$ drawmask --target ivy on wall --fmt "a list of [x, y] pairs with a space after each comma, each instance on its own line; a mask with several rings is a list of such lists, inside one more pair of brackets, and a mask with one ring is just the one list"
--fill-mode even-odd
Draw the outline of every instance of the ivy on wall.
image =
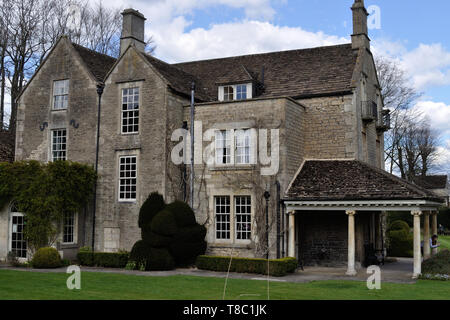
[[56, 161], [43, 164], [37, 161], [22, 161], [11, 163], [0, 163], [0, 209], [13, 202], [19, 211], [24, 213], [26, 217], [26, 222], [24, 233], [30, 249], [34, 251], [40, 248], [52, 245], [60, 232], [64, 214], [76, 213], [83, 209], [92, 197], [95, 183], [97, 177], [94, 169], [90, 166], [68, 161]]

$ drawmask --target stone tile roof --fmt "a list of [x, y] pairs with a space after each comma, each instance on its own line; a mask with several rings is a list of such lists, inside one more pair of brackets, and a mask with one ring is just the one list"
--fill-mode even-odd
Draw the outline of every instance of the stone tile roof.
[[260, 83], [264, 82], [264, 89], [258, 96], [263, 97], [277, 97], [282, 96], [301, 97], [339, 93], [351, 91], [351, 82], [357, 58], [357, 52], [353, 51], [350, 44], [298, 50], [293, 50], [209, 60], [173, 64], [173, 66], [193, 75], [201, 81], [200, 85], [208, 95], [211, 101], [217, 100], [217, 91], [218, 82], [223, 83], [234, 81], [244, 81], [250, 78], [243, 68]]
[[287, 191], [285, 198], [291, 200], [316, 201], [363, 200], [428, 200], [438, 202], [443, 202], [437, 195], [429, 191], [390, 174], [385, 171], [357, 160], [309, 160], [304, 163], [300, 171]]
[[87, 67], [98, 81], [103, 81], [108, 72], [115, 63], [117, 59], [104, 54], [99, 53], [95, 51], [74, 43], [72, 43], [73, 46], [79, 54], [83, 60]]
[[417, 185], [426, 189], [445, 189], [447, 186], [448, 180], [448, 176], [446, 175], [430, 175], [428, 176], [418, 176], [413, 179], [413, 182]]
[[196, 77], [181, 70], [169, 64], [150, 55], [144, 54], [146, 58], [152, 65], [169, 83], [172, 89], [180, 93], [190, 96], [191, 92], [191, 88], [192, 82], [196, 82], [196, 87], [195, 94], [196, 98], [204, 101], [208, 101], [209, 99], [208, 95], [204, 92], [201, 86], [197, 86], [200, 82]]
[[[351, 82], [358, 54], [351, 48], [351, 44], [267, 53], [173, 64], [169, 64], [146, 54], [144, 55], [147, 59], [170, 84], [175, 91], [190, 96], [191, 82], [196, 81], [196, 98], [205, 102], [218, 101], [218, 84], [254, 82], [258, 91], [256, 96], [261, 98], [287, 96], [297, 98], [319, 95], [338, 94], [351, 91]], [[97, 80], [102, 81], [117, 59], [111, 57], [83, 47], [74, 43], [73, 45]]]
[[0, 162], [13, 162], [14, 160], [14, 141], [10, 133], [9, 132], [0, 130]]

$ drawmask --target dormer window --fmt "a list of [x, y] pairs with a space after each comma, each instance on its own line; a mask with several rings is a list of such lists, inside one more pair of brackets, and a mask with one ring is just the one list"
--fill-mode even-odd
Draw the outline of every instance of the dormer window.
[[219, 86], [219, 90], [218, 94], [219, 98], [219, 101], [227, 101], [242, 100], [251, 99], [252, 97], [252, 83], [248, 83], [244, 84], [230, 85]]

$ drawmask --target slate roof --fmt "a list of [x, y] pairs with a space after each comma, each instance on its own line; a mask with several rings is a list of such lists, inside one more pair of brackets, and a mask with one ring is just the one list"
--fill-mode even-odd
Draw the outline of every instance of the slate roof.
[[443, 200], [430, 191], [415, 185], [388, 173], [385, 171], [357, 160], [311, 160], [305, 162], [286, 193], [286, 200], [315, 201], [366, 200], [428, 200], [438, 202], [442, 202]]
[[[287, 96], [297, 98], [318, 95], [325, 95], [352, 91], [351, 82], [358, 54], [352, 49], [351, 44], [332, 46], [249, 55], [234, 57], [172, 64], [176, 67], [194, 76], [201, 81], [200, 85], [209, 96], [210, 101], [217, 101], [217, 91], [218, 83], [224, 83], [234, 81], [238, 82], [248, 80], [248, 75], [243, 68], [260, 83], [264, 82], [264, 90], [260, 93], [259, 97], [274, 97]], [[262, 73], [264, 67], [264, 80]]]
[[422, 187], [426, 189], [445, 189], [447, 186], [448, 176], [446, 175], [430, 175], [428, 176], [419, 176], [415, 177], [413, 182], [417, 185]]
[[117, 59], [104, 54], [99, 53], [95, 51], [74, 43], [72, 43], [73, 46], [79, 54], [85, 63], [87, 67], [98, 81], [103, 81], [108, 72], [115, 63]]

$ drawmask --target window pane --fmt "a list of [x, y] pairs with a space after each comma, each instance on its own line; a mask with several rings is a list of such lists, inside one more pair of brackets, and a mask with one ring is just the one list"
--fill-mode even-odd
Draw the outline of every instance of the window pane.
[[61, 129], [59, 130], [53, 130], [52, 133], [52, 161], [61, 160], [66, 160], [66, 155], [67, 147], [66, 143], [67, 139], [66, 133], [67, 135], [66, 129]]
[[122, 133], [137, 133], [139, 130], [139, 88], [130, 88], [126, 89], [122, 89]]
[[137, 174], [137, 156], [127, 156], [125, 157], [119, 157], [119, 200], [136, 200], [137, 178], [136, 180]]
[[236, 225], [236, 240], [251, 240], [251, 196], [239, 196], [235, 198], [235, 203]]
[[230, 239], [230, 197], [225, 196], [214, 197], [215, 201], [215, 206], [216, 228], [216, 239]]

